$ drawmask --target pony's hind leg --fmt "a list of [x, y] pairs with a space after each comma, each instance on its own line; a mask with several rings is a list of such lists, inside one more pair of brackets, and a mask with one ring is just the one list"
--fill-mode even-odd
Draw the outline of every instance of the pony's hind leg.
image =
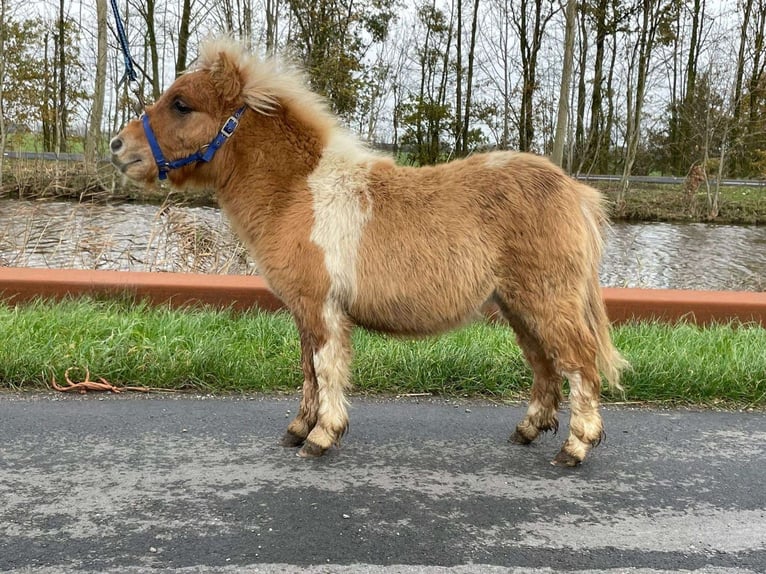
[[541, 432], [558, 431], [558, 411], [562, 396], [562, 377], [556, 370], [553, 361], [540, 343], [537, 337], [525, 323], [520, 315], [514, 313], [509, 305], [501, 299], [497, 298], [498, 305], [516, 334], [517, 341], [523, 352], [526, 359], [533, 371], [533, 384], [531, 389], [530, 402], [524, 419], [518, 423], [509, 441], [518, 444], [528, 444], [535, 440]]
[[533, 383], [530, 396], [530, 400], [525, 417], [517, 425], [509, 440], [517, 444], [528, 444], [537, 438], [541, 432], [553, 431], [554, 435], [559, 429], [558, 411], [562, 396], [561, 386], [562, 378], [555, 370], [552, 360], [546, 356], [537, 343], [524, 336], [517, 334], [517, 339], [533, 371]]
[[552, 462], [556, 465], [575, 466], [581, 463], [585, 458], [591, 447], [596, 446], [600, 443], [604, 435], [603, 424], [599, 411], [600, 388], [601, 384], [599, 373], [594, 366], [589, 365], [579, 370], [563, 371], [570, 384], [570, 405], [571, 415], [569, 436]]
[[298, 413], [288, 426], [287, 430], [279, 443], [285, 447], [294, 447], [301, 446], [317, 422], [319, 404], [318, 395], [318, 386], [314, 363], [314, 349], [313, 339], [306, 330], [301, 329], [300, 335], [301, 349], [301, 365], [304, 377], [302, 395]]
[[527, 297], [517, 294], [514, 298], [502, 297], [501, 308], [516, 332], [519, 343], [534, 372], [534, 380], [529, 408], [525, 417], [517, 426], [510, 440], [527, 445], [543, 431], [557, 428], [556, 414], [561, 398], [561, 384], [564, 376], [570, 383], [570, 404], [571, 412], [569, 436], [552, 462], [557, 465], [576, 466], [584, 460], [590, 448], [600, 442], [603, 434], [603, 424], [598, 410], [601, 380], [596, 362], [596, 339], [585, 318], [585, 313], [578, 301], [564, 297], [548, 297], [544, 301], [539, 297]]
[[597, 363], [596, 337], [588, 326], [581, 308], [577, 304], [568, 306], [564, 303], [550, 307], [552, 311], [540, 325], [540, 330], [543, 335], [544, 344], [547, 348], [556, 350], [554, 363], [557, 372], [568, 379], [570, 386], [569, 398], [571, 415], [569, 436], [552, 462], [557, 465], [576, 466], [584, 460], [591, 447], [600, 443], [603, 435], [603, 425], [599, 410], [601, 380]]

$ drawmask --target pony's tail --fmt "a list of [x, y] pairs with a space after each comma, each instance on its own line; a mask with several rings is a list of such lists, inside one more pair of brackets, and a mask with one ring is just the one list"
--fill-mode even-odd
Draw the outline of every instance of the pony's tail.
[[584, 292], [585, 314], [589, 329], [595, 338], [596, 344], [596, 366], [605, 378], [610, 387], [623, 390], [620, 381], [622, 372], [631, 367], [612, 343], [610, 324], [603, 299], [599, 278], [599, 270], [603, 249], [603, 234], [608, 225], [608, 221], [601, 193], [581, 183], [583, 194], [583, 211], [588, 227], [588, 252], [590, 256], [588, 275]]

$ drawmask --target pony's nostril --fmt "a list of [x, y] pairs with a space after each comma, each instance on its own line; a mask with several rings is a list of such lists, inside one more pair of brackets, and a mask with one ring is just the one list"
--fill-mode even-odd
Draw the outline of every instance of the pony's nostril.
[[110, 144], [110, 148], [112, 153], [117, 153], [123, 146], [123, 141], [119, 138], [115, 138], [111, 140]]

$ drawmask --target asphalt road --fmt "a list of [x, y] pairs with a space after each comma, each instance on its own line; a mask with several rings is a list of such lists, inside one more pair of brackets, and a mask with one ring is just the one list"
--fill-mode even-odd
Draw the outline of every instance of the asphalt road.
[[549, 465], [563, 437], [547, 436], [529, 448], [505, 442], [523, 408], [429, 398], [384, 401], [353, 398], [351, 429], [342, 446], [319, 460], [302, 460], [276, 444], [297, 405], [297, 398], [113, 397], [0, 394], [0, 571], [45, 573], [64, 572], [308, 572], [429, 573], [510, 572], [745, 573], [766, 571], [766, 413], [663, 411], [617, 407], [604, 409], [607, 439], [579, 469], [565, 469]]

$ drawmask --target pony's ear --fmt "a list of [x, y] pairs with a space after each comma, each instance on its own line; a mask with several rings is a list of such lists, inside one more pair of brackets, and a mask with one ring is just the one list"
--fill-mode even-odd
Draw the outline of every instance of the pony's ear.
[[239, 68], [227, 53], [223, 52], [219, 52], [218, 57], [210, 70], [210, 75], [216, 89], [224, 101], [234, 101], [240, 98], [242, 91], [242, 79]]

